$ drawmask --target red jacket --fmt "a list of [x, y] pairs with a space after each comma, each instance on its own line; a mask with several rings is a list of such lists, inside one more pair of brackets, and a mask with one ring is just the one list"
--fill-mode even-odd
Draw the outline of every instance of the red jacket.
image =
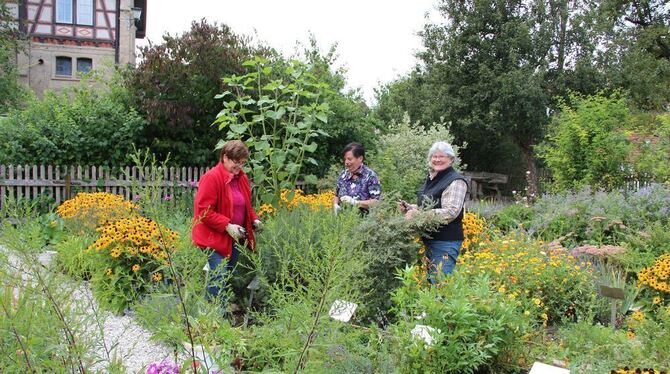
[[[219, 163], [200, 178], [194, 204], [194, 214], [192, 234], [192, 242], [202, 249], [208, 247], [214, 249], [223, 256], [230, 257], [232, 249], [233, 238], [225, 231], [232, 216], [232, 194], [228, 185], [234, 176], [224, 168], [223, 163]], [[259, 218], [251, 205], [251, 191], [248, 178], [241, 170], [239, 180], [239, 187], [245, 198], [246, 210], [245, 228], [247, 233], [247, 244], [253, 250], [255, 246], [253, 231], [253, 221]]]

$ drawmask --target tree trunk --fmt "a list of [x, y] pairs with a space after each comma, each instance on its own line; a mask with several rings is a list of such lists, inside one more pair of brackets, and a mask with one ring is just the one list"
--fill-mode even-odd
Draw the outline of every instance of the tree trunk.
[[567, 0], [560, 4], [559, 14], [560, 14], [559, 18], [558, 47], [557, 66], [559, 74], [563, 72], [565, 63], [565, 51], [567, 47], [567, 32], [569, 16], [569, 8]]

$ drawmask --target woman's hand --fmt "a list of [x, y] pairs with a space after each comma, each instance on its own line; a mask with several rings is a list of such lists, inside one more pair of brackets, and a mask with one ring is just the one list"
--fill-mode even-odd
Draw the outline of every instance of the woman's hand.
[[227, 233], [236, 241], [238, 241], [246, 236], [246, 231], [242, 226], [234, 224], [228, 224], [226, 228]]
[[412, 219], [415, 213], [416, 214], [418, 211], [418, 209], [411, 207], [409, 207], [407, 211], [405, 213], [405, 219], [408, 220]]
[[358, 200], [350, 196], [343, 196], [340, 198], [340, 202], [352, 205], [357, 205]]
[[262, 230], [263, 226], [262, 222], [258, 219], [257, 219], [253, 221], [252, 225], [255, 231], [259, 232]]

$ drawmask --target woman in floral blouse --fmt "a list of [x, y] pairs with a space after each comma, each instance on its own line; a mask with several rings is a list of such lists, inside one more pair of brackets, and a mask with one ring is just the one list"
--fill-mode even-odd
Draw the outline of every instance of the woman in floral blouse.
[[345, 169], [339, 176], [337, 181], [333, 206], [336, 213], [341, 209], [341, 204], [347, 204], [359, 207], [362, 212], [367, 212], [368, 208], [380, 199], [381, 195], [381, 187], [377, 174], [363, 163], [365, 155], [365, 148], [359, 143], [350, 143], [344, 148], [343, 154]]

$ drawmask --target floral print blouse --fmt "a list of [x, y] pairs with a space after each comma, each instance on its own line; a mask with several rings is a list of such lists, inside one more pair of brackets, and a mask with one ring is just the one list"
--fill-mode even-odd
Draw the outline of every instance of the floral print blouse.
[[359, 200], [380, 199], [381, 195], [381, 186], [377, 175], [374, 171], [362, 163], [361, 166], [356, 172], [352, 173], [345, 169], [338, 178], [335, 192], [338, 197], [349, 196]]

